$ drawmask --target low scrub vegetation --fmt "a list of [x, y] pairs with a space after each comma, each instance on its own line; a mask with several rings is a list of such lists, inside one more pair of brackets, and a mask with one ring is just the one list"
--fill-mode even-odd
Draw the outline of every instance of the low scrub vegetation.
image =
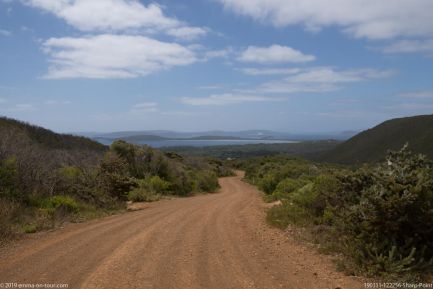
[[193, 159], [186, 159], [174, 153], [164, 153], [146, 146], [139, 146], [116, 140], [110, 147], [105, 147], [85, 138], [59, 135], [47, 130], [10, 120], [0, 118], [0, 242], [24, 232], [29, 233], [50, 228], [64, 221], [75, 222], [121, 211], [126, 207], [126, 201], [153, 201], [167, 195], [187, 196], [199, 192], [214, 192], [219, 188], [217, 177], [231, 172], [222, 163], [197, 158]]
[[322, 155], [322, 153], [332, 150], [341, 143], [340, 141], [328, 140], [320, 140], [318, 141], [304, 141], [293, 143], [272, 143], [267, 144], [263, 143], [255, 144], [229, 145], [214, 146], [194, 147], [190, 147], [186, 146], [162, 148], [165, 151], [172, 151], [188, 157], [211, 157], [221, 159], [246, 159], [254, 157], [259, 157], [280, 155], [299, 156], [307, 158], [315, 158]]
[[322, 250], [337, 252], [344, 256], [339, 262], [339, 267], [348, 273], [379, 277], [385, 280], [419, 280], [424, 278], [433, 268], [433, 186], [433, 174], [432, 163], [420, 155], [412, 154], [405, 146], [401, 151], [389, 153], [385, 162], [375, 165], [352, 169], [321, 164], [315, 164], [300, 160], [283, 157], [262, 158], [246, 161], [243, 165], [246, 171], [246, 179], [260, 188], [264, 193], [264, 198], [269, 201], [280, 200], [282, 204], [272, 207], [268, 212], [268, 222], [282, 228], [292, 224], [307, 228], [313, 240], [319, 243]]

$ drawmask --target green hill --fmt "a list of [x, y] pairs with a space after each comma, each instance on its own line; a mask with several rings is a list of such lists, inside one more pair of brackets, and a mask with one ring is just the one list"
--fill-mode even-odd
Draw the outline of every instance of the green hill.
[[97, 142], [85, 137], [63, 134], [57, 134], [47, 129], [16, 120], [3, 117], [0, 117], [0, 137], [4, 138], [8, 135], [14, 135], [14, 137], [20, 136], [21, 140], [26, 140], [30, 141], [32, 145], [38, 145], [41, 147], [48, 149], [77, 150], [82, 150], [98, 152], [103, 152], [107, 150], [107, 147]]
[[368, 162], [376, 162], [382, 160], [388, 150], [396, 150], [401, 149], [407, 142], [409, 145], [409, 149], [417, 153], [421, 153], [433, 159], [433, 115], [422, 115], [411, 117], [399, 118], [386, 121], [375, 127], [362, 132], [343, 143], [339, 145], [334, 149], [320, 156], [318, 160], [330, 162], [348, 164], [356, 164]]

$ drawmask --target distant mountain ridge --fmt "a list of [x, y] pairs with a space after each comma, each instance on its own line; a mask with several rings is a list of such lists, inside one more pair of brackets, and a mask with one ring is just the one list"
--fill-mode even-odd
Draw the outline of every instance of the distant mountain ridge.
[[197, 141], [201, 140], [201, 141], [224, 140], [243, 140], [243, 138], [239, 138], [230, 136], [201, 136], [185, 138], [173, 138], [163, 137], [156, 135], [136, 135], [117, 138], [96, 137], [92, 139], [102, 143], [108, 144], [116, 140], [121, 140], [132, 143], [141, 144], [147, 142], [153, 142], [174, 141]]
[[382, 123], [377, 126], [362, 132], [343, 143], [339, 145], [335, 148], [319, 157], [323, 161], [347, 164], [352, 164], [370, 162], [374, 162], [382, 160], [388, 150], [400, 150], [407, 142], [409, 145], [409, 149], [417, 153], [421, 153], [433, 160], [433, 115], [421, 115], [419, 116], [391, 119]]
[[296, 141], [309, 140], [326, 140], [330, 139], [341, 140], [345, 140], [351, 137], [357, 133], [356, 131], [335, 132], [323, 133], [294, 133], [280, 132], [268, 130], [256, 130], [234, 131], [221, 131], [187, 132], [179, 132], [164, 130], [150, 130], [148, 131], [125, 131], [106, 133], [77, 133], [97, 140], [101, 140], [105, 142], [111, 140], [122, 139], [128, 141], [152, 141], [175, 140], [292, 140]]

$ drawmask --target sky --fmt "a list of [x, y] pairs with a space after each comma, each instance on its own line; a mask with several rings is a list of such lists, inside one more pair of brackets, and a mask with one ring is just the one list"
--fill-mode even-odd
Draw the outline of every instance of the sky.
[[433, 113], [433, 0], [301, 0], [163, 0], [149, 1], [127, 0], [0, 0], [0, 115], [33, 123], [60, 132], [98, 132], [161, 129], [183, 131], [266, 129], [289, 132], [330, 132], [365, 129], [391, 118]]

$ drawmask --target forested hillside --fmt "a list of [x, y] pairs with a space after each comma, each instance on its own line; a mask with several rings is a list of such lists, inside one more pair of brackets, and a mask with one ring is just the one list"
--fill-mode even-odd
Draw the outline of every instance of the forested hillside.
[[397, 150], [407, 143], [412, 151], [423, 154], [433, 159], [433, 115], [422, 115], [418, 116], [394, 119], [386, 121], [371, 129], [364, 131], [333, 149], [321, 155], [318, 159], [324, 161], [337, 163], [352, 164], [368, 162], [375, 162], [383, 160], [388, 150]]
[[80, 150], [93, 151], [97, 153], [105, 151], [107, 147], [93, 140], [83, 137], [64, 134], [58, 134], [44, 128], [8, 118], [0, 117], [0, 131], [2, 139], [9, 138], [13, 135], [18, 139], [26, 140], [41, 147], [49, 149], [76, 150]]

